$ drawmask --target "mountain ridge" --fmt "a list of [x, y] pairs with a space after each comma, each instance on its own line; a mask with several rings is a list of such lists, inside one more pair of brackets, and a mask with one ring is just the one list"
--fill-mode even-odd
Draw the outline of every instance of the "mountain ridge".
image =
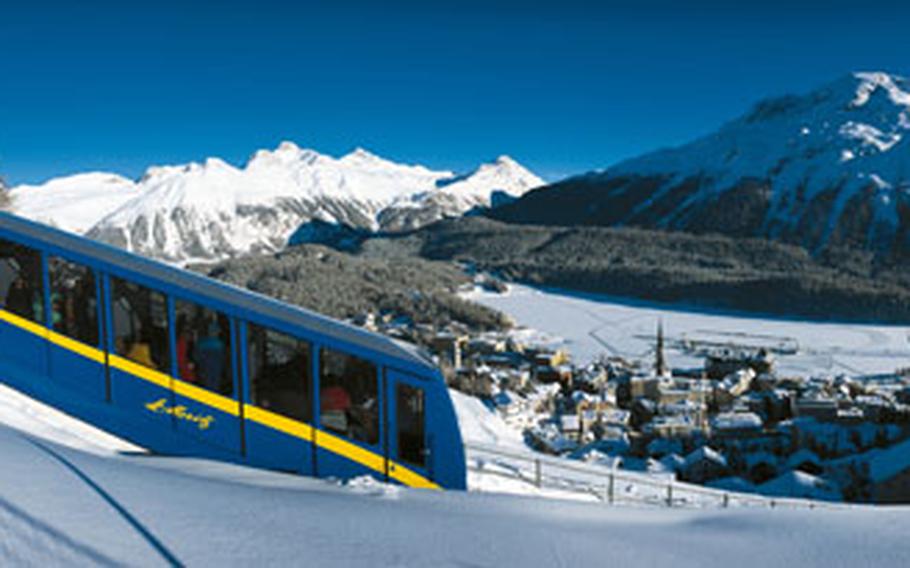
[[421, 165], [399, 164], [360, 148], [337, 158], [284, 141], [273, 150], [258, 150], [239, 168], [218, 158], [178, 165], [151, 166], [135, 181], [104, 172], [92, 172], [53, 179], [37, 186], [20, 186], [12, 190], [16, 213], [145, 255], [173, 262], [212, 261], [246, 254], [281, 250], [300, 225], [315, 220], [344, 224], [367, 230], [408, 230], [448, 216], [458, 216], [474, 208], [490, 207], [497, 191], [516, 197], [545, 182], [506, 155], [463, 176], [446, 170], [435, 171]]
[[808, 93], [765, 99], [712, 133], [676, 147], [662, 149], [532, 191], [519, 200], [496, 210], [491, 216], [504, 221], [536, 224], [629, 226], [774, 239], [819, 251], [831, 246], [853, 246], [873, 251], [883, 257], [906, 256], [910, 248], [910, 83], [906, 78], [876, 72], [861, 72], [842, 77]]

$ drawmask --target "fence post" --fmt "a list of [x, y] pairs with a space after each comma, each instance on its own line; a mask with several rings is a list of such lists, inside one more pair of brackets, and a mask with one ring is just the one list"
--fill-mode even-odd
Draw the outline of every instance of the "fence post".
[[535, 483], [536, 487], [541, 488], [542, 486], [542, 466], [540, 458], [535, 458]]
[[673, 482], [671, 479], [667, 486], [667, 506], [669, 507], [673, 507]]
[[608, 501], [610, 505], [614, 504], [615, 479], [615, 473], [612, 469], [609, 475], [608, 494]]

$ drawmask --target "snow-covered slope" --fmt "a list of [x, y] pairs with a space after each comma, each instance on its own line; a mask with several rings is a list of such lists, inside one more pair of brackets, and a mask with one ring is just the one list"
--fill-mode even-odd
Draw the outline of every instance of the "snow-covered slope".
[[478, 398], [450, 389], [449, 391], [459, 422], [462, 438], [465, 444], [470, 444], [496, 447], [510, 451], [527, 452], [528, 449], [519, 431], [505, 423], [498, 413], [488, 407]]
[[136, 183], [116, 174], [96, 172], [57, 178], [40, 185], [20, 185], [9, 191], [13, 202], [13, 210], [19, 215], [75, 233], [84, 233], [104, 217], [139, 195], [139, 189]]
[[213, 157], [203, 163], [149, 168], [137, 183], [109, 174], [86, 174], [56, 179], [39, 186], [21, 186], [13, 189], [14, 211], [24, 216], [49, 223], [146, 255], [172, 261], [215, 260], [252, 252], [273, 251], [283, 247], [297, 228], [313, 219], [369, 230], [413, 228], [446, 216], [460, 215], [477, 206], [490, 206], [497, 192], [516, 197], [544, 182], [506, 156], [463, 177], [447, 171], [435, 171], [419, 166], [397, 164], [360, 149], [338, 159], [284, 141], [275, 151], [259, 150], [241, 169]]
[[[13, 566], [220, 565], [387, 566], [666, 566], [682, 567], [795, 565], [806, 566], [903, 566], [910, 551], [905, 529], [910, 513], [906, 509], [788, 510], [692, 510], [644, 509], [490, 494], [409, 490], [360, 479], [346, 485], [188, 458], [136, 457], [101, 451], [87, 452], [50, 442], [62, 432], [22, 419], [15, 429], [0, 424], [0, 564]], [[23, 408], [18, 402], [7, 406], [14, 414]]]
[[802, 96], [788, 96], [760, 102], [753, 110], [714, 133], [677, 148], [661, 150], [617, 165], [604, 171], [581, 176], [531, 194], [498, 212], [504, 219], [528, 222], [644, 226], [775, 238], [807, 246], [813, 251], [831, 244], [858, 245], [880, 253], [910, 252], [910, 81], [883, 73], [856, 73]]

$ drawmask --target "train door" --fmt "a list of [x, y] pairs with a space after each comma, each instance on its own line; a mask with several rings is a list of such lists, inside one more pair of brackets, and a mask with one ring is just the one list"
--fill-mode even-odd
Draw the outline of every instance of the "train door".
[[314, 351], [310, 343], [289, 334], [256, 324], [249, 324], [240, 328], [240, 343], [247, 345], [240, 353], [244, 372], [243, 414], [246, 458], [254, 465], [309, 475], [314, 473], [313, 427], [314, 399]]
[[345, 479], [368, 475], [385, 480], [387, 473], [387, 465], [384, 448], [383, 390], [381, 386], [379, 367], [370, 360], [334, 349], [324, 347], [319, 350], [319, 383], [318, 387], [319, 411], [319, 428], [316, 433], [316, 462], [318, 475], [322, 477], [337, 477]]
[[170, 373], [172, 357], [170, 341], [169, 302], [163, 293], [126, 279], [109, 276], [106, 297], [108, 329], [110, 393], [111, 402], [126, 416], [124, 425], [136, 430], [135, 435], [140, 436], [143, 443], [155, 446], [156, 437], [166, 437], [169, 443], [172, 439], [175, 408]]
[[176, 298], [174, 302], [174, 313], [170, 320], [175, 322], [174, 340], [171, 350], [174, 354], [173, 392], [174, 396], [173, 418], [177, 432], [196, 438], [210, 445], [237, 455], [242, 452], [242, 429], [237, 362], [238, 341], [235, 322], [221, 312], [197, 303]]
[[48, 259], [48, 271], [51, 339], [49, 365], [51, 378], [55, 385], [79, 392], [92, 401], [103, 402], [107, 396], [105, 357], [100, 324], [101, 303], [99, 299], [101, 287], [94, 269], [51, 255]]
[[427, 381], [389, 368], [386, 372], [386, 396], [389, 420], [388, 439], [389, 478], [411, 486], [425, 486], [433, 480], [433, 470], [432, 437], [429, 431], [427, 420], [428, 394]]

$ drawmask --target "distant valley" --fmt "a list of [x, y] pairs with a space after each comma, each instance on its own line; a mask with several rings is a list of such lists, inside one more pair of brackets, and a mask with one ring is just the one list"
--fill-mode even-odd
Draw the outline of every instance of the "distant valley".
[[407, 234], [361, 235], [359, 239], [348, 230], [341, 230], [335, 244], [328, 238], [329, 230], [322, 232], [323, 243], [363, 256], [382, 259], [409, 258], [456, 262], [480, 271], [487, 271], [509, 281], [675, 304], [688, 307], [733, 310], [821, 320], [868, 321], [899, 323], [910, 322], [910, 269], [898, 265], [890, 268], [880, 267], [872, 254], [848, 249], [832, 249], [814, 257], [803, 248], [757, 239], [734, 238], [626, 228], [578, 227], [570, 228], [505, 224], [479, 216], [439, 222]]

